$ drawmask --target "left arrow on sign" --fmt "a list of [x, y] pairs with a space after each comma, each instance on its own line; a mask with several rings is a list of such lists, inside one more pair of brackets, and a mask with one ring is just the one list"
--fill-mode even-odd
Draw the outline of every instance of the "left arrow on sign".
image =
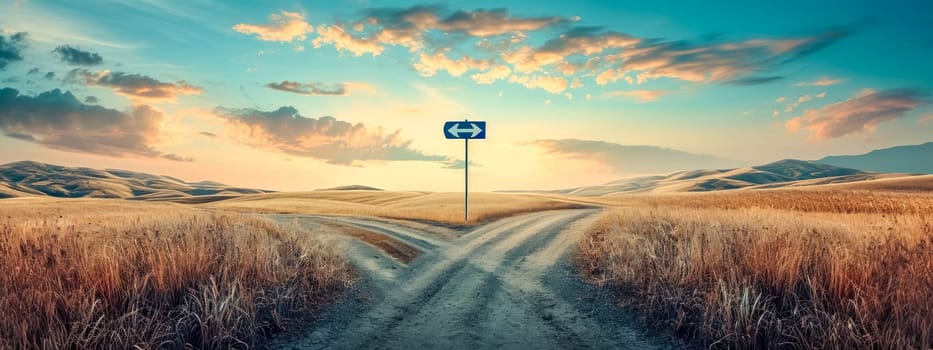
[[448, 131], [452, 136], [458, 137], [460, 133], [468, 132], [472, 132], [471, 137], [475, 137], [483, 130], [474, 123], [470, 123], [470, 129], [459, 129], [460, 124], [455, 124], [450, 127]]

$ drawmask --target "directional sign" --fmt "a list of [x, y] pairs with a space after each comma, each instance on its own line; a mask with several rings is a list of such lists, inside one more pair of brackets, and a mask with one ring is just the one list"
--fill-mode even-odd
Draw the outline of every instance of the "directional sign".
[[486, 121], [449, 121], [444, 123], [444, 134], [447, 139], [486, 139]]
[[475, 121], [466, 120], [462, 121], [446, 121], [443, 128], [446, 139], [464, 139], [464, 178], [465, 182], [464, 193], [464, 220], [465, 224], [469, 224], [469, 162], [469, 149], [468, 144], [470, 139], [486, 139], [486, 121]]

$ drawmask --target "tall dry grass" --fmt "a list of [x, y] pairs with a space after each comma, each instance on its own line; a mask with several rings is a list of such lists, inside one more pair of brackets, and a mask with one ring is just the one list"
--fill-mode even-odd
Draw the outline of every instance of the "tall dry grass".
[[267, 221], [237, 214], [211, 213], [175, 205], [106, 200], [52, 201], [11, 200], [0, 203], [0, 315], [0, 348], [33, 349], [57, 349], [200, 348], [211, 349], [246, 348], [255, 344], [263, 335], [283, 329], [290, 318], [301, 317], [334, 298], [336, 293], [350, 283], [350, 269], [345, 260], [308, 235], [283, 229]]
[[933, 192], [898, 192], [855, 190], [839, 190], [781, 189], [773, 190], [726, 191], [703, 193], [681, 193], [658, 195], [627, 195], [600, 199], [603, 204], [614, 205], [663, 208], [674, 207], [735, 209], [757, 208], [790, 210], [819, 213], [842, 213], [847, 214], [860, 213], [879, 214], [916, 215], [933, 213]]
[[[580, 245], [576, 260], [592, 280], [616, 290], [622, 302], [641, 311], [649, 322], [713, 348], [832, 348], [933, 349], [933, 220], [929, 213], [890, 214], [893, 202], [881, 205], [881, 214], [842, 214], [850, 208], [866, 208], [866, 203], [811, 204], [782, 201], [784, 207], [825, 207], [827, 212], [807, 212], [773, 209], [719, 210], [716, 206], [731, 206], [742, 198], [718, 196], [708, 198], [694, 197], [687, 204], [696, 208], [662, 204], [609, 209]], [[927, 203], [912, 203], [910, 195], [902, 197], [904, 209], [922, 207]], [[764, 197], [754, 193], [747, 200], [755, 204]], [[711, 203], [705, 209], [695, 203]], [[788, 198], [800, 198], [792, 192]], [[720, 198], [732, 201], [722, 204]]]

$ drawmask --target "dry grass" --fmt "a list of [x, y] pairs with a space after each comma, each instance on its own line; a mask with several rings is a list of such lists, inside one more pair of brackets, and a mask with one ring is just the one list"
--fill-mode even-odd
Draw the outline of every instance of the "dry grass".
[[[278, 193], [246, 196], [234, 199], [206, 204], [207, 207], [247, 212], [282, 213], [303, 213], [383, 217], [395, 219], [426, 221], [456, 226], [464, 225], [463, 193], [437, 193], [370, 191], [316, 191], [300, 193]], [[583, 207], [583, 204], [535, 195], [526, 195], [483, 193], [470, 193], [470, 226], [518, 214], [543, 210], [577, 208]]]
[[829, 186], [824, 186], [817, 189], [783, 189], [779, 190], [729, 191], [702, 193], [689, 193], [658, 195], [639, 195], [617, 196], [600, 199], [603, 204], [614, 205], [662, 208], [675, 207], [698, 208], [740, 209], [752, 208], [779, 209], [807, 212], [852, 214], [852, 213], [916, 215], [933, 213], [933, 192], [899, 192], [852, 190], [835, 190]]
[[[632, 197], [632, 206], [608, 210], [578, 249], [577, 261], [589, 277], [616, 290], [624, 303], [642, 311], [649, 322], [706, 345], [718, 348], [873, 348], [928, 349], [933, 346], [933, 220], [929, 196], [907, 194], [785, 191], [719, 193], [689, 196]], [[754, 206], [758, 209], [738, 209]]]
[[218, 349], [250, 347], [265, 334], [283, 329], [288, 319], [314, 310], [334, 297], [351, 280], [349, 265], [325, 246], [308, 235], [284, 230], [270, 222], [238, 214], [212, 213], [172, 204], [156, 204], [110, 200], [49, 200], [13, 199], [0, 202], [0, 315], [0, 348], [44, 349], [81, 348], [125, 349], [130, 348], [195, 348]]

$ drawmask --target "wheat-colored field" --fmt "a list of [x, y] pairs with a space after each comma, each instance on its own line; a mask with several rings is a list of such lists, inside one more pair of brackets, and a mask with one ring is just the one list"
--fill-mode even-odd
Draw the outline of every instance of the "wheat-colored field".
[[621, 207], [609, 209], [580, 245], [575, 259], [589, 278], [616, 291], [624, 304], [641, 311], [649, 322], [714, 348], [870, 348], [931, 349], [933, 341], [933, 194], [923, 193], [778, 190], [774, 191], [743, 191], [697, 194], [617, 197], [612, 199]]
[[[386, 218], [425, 221], [457, 226], [464, 225], [464, 199], [462, 193], [396, 192], [380, 191], [315, 191], [313, 192], [279, 193], [252, 195], [206, 204], [205, 207], [246, 212], [277, 213], [302, 213], [382, 217]], [[556, 209], [580, 208], [587, 205], [565, 199], [534, 195], [483, 193], [470, 193], [470, 226], [523, 213]]]
[[96, 348], [195, 348], [218, 349], [251, 347], [262, 335], [282, 329], [290, 319], [313, 311], [331, 299], [351, 282], [351, 271], [346, 261], [309, 233], [285, 230], [265, 220], [230, 212], [210, 212], [180, 205], [114, 200], [7, 199], [0, 203], [0, 315], [0, 348], [33, 349]]

